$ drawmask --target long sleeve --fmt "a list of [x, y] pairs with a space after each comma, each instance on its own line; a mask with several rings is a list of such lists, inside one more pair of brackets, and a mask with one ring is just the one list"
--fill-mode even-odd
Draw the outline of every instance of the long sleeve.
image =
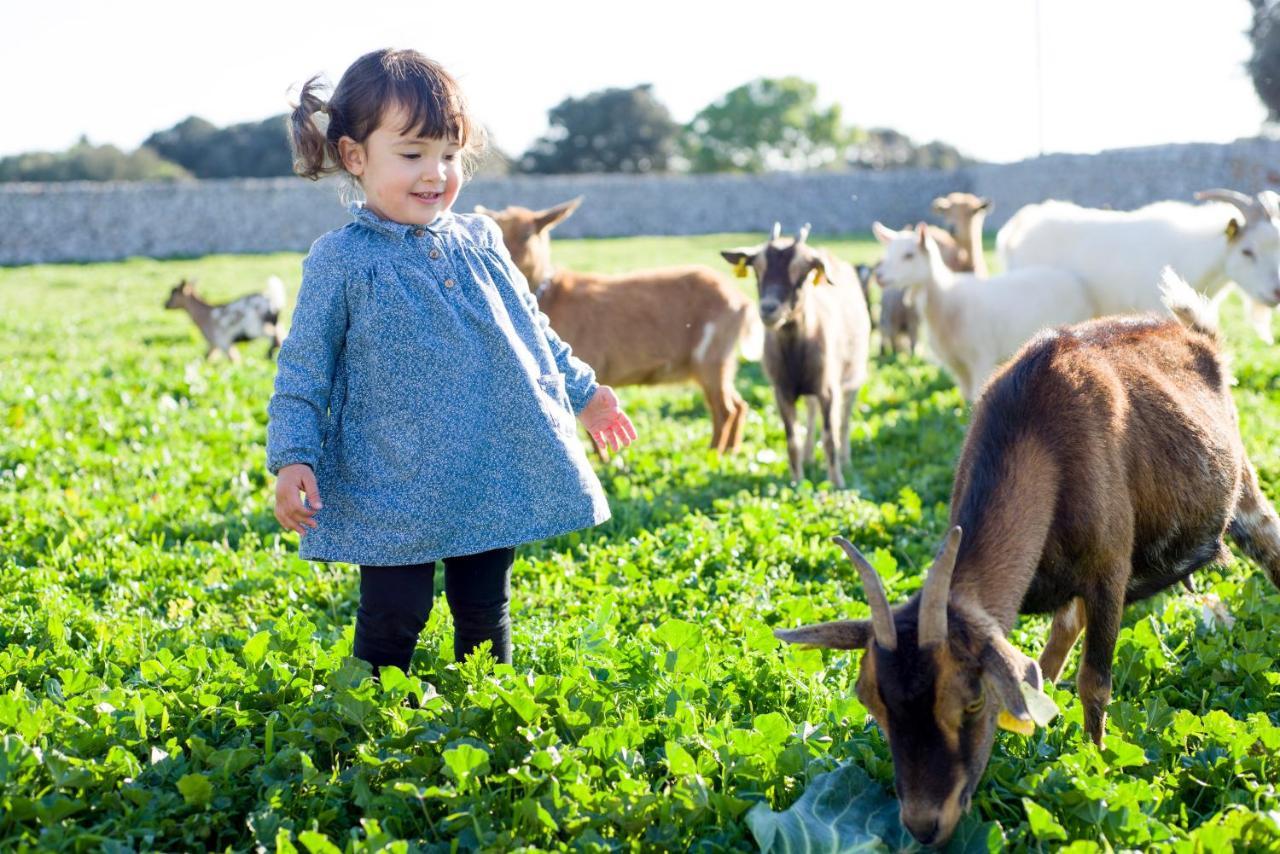
[[575, 413], [581, 412], [594, 395], [599, 386], [595, 378], [595, 372], [590, 366], [573, 355], [570, 345], [562, 340], [551, 327], [548, 317], [539, 309], [536, 298], [523, 283], [525, 278], [516, 270], [515, 275], [520, 277], [515, 284], [524, 288], [522, 296], [534, 317], [547, 341], [558, 367], [565, 378], [565, 386], [571, 404]]
[[268, 409], [267, 466], [272, 475], [289, 464], [304, 463], [315, 469], [320, 455], [323, 425], [327, 416], [337, 360], [342, 348], [348, 323], [344, 268], [338, 256], [328, 253], [318, 241], [303, 263], [303, 278], [289, 333], [279, 352], [274, 390]]
[[558, 367], [565, 378], [565, 384], [570, 403], [575, 413], [581, 412], [594, 395], [599, 386], [593, 368], [572, 354], [572, 348], [551, 328], [549, 318], [541, 311], [524, 275], [515, 264], [504, 244], [501, 230], [493, 220], [485, 218], [494, 249], [501, 259], [514, 286], [529, 309], [547, 342]]

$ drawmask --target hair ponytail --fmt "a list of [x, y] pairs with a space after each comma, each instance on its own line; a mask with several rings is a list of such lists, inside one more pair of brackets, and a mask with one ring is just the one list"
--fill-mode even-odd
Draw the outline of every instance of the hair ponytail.
[[340, 169], [340, 161], [335, 137], [329, 133], [334, 130], [330, 106], [316, 93], [321, 89], [320, 76], [316, 75], [308, 80], [302, 87], [297, 104], [287, 120], [289, 138], [293, 155], [293, 168], [295, 173], [302, 177], [314, 180]]

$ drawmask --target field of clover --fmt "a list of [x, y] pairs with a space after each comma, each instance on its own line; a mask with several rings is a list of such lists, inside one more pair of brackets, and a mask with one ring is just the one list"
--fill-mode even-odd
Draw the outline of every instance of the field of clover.
[[[273, 371], [262, 340], [243, 347], [243, 364], [203, 360], [204, 344], [187, 316], [161, 309], [170, 286], [189, 276], [215, 301], [258, 289], [275, 273], [296, 293], [300, 255], [282, 254], [0, 269], [0, 849], [373, 851], [380, 850], [895, 850], [913, 847], [897, 822], [889, 750], [851, 690], [860, 654], [782, 648], [772, 628], [867, 613], [857, 578], [830, 538], [844, 533], [872, 559], [894, 602], [916, 590], [945, 526], [950, 485], [969, 412], [945, 374], [920, 358], [877, 358], [856, 407], [849, 490], [831, 490], [820, 459], [801, 486], [788, 484], [780, 425], [758, 364], [744, 364], [737, 384], [753, 407], [742, 454], [721, 459], [706, 449], [710, 430], [700, 395], [690, 387], [622, 390], [642, 439], [599, 471], [615, 514], [604, 526], [520, 549], [513, 576], [514, 667], [479, 656], [453, 661], [448, 604], [438, 599], [409, 674], [388, 670], [380, 684], [350, 655], [357, 594], [355, 567], [305, 563], [273, 518], [263, 442]], [[1028, 738], [1004, 733], [951, 850], [1021, 849], [1206, 851], [1280, 850], [1280, 597], [1255, 567], [1241, 558], [1201, 573], [1197, 597], [1178, 588], [1128, 610], [1119, 642], [1107, 749], [1100, 752], [1084, 740], [1073, 682], [1075, 655], [1053, 697], [1064, 714]], [[1253, 337], [1233, 296], [1224, 312], [1245, 442], [1271, 499], [1280, 503], [1280, 352]], [[558, 264], [607, 272], [688, 261], [723, 266], [715, 250], [759, 239], [759, 234], [556, 242]], [[877, 247], [865, 237], [813, 238], [851, 260], [873, 260]], [[1012, 639], [1037, 655], [1048, 621], [1024, 617]]]

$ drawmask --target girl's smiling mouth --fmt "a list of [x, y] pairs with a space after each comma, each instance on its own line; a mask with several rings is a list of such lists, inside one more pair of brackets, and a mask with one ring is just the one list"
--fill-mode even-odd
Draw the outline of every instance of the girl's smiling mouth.
[[413, 197], [422, 202], [430, 204], [435, 203], [440, 201], [444, 194], [442, 191], [440, 192], [410, 193]]

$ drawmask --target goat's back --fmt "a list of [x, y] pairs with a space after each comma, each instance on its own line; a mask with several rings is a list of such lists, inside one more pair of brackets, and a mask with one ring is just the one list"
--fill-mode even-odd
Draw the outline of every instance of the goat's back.
[[982, 538], [983, 519], [999, 501], [1007, 466], [1030, 443], [1047, 457], [1041, 500], [1051, 501], [1052, 521], [1045, 536], [1035, 580], [1023, 603], [1023, 611], [1051, 611], [1097, 587], [1099, 573], [1130, 573], [1124, 580], [1128, 598], [1136, 600], [1177, 582], [1179, 577], [1219, 556], [1224, 529], [1231, 518], [1245, 460], [1226, 370], [1213, 336], [1155, 317], [1121, 317], [1089, 322], [1044, 333], [1031, 342], [990, 381], [977, 407], [958, 469], [952, 501], [953, 520]]
[[710, 267], [698, 266], [653, 269], [618, 275], [589, 274], [564, 271], [557, 273], [553, 286], [541, 306], [558, 335], [570, 344], [576, 354], [595, 369], [601, 381], [613, 385], [643, 384], [680, 381], [690, 377], [695, 354], [718, 346], [726, 359], [736, 359], [735, 346], [752, 305], [748, 297]]
[[1161, 310], [1158, 283], [1162, 267], [1171, 266], [1199, 290], [1206, 289], [1222, 261], [1226, 245], [1223, 232], [1234, 208], [1220, 203], [1196, 205], [1170, 201], [1156, 203], [1133, 211], [1116, 211], [1086, 208], [1066, 202], [1050, 201], [1021, 208], [997, 234], [997, 251], [1004, 270], [1014, 270], [1035, 265], [1046, 265], [1073, 272], [1085, 282], [1098, 315]]

